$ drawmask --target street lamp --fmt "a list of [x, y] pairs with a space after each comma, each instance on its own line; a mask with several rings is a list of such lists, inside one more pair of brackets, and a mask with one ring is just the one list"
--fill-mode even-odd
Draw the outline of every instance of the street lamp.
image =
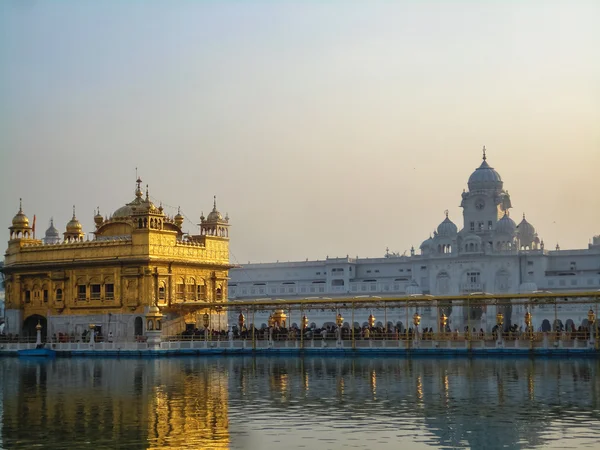
[[526, 331], [530, 338], [533, 338], [532, 319], [532, 316], [530, 312], [526, 310], [525, 317]]
[[440, 318], [440, 326], [442, 330], [442, 335], [445, 335], [448, 318], [443, 312]]
[[240, 333], [242, 332], [245, 322], [245, 315], [244, 317], [243, 313], [240, 313], [238, 317], [238, 324], [240, 329]]
[[595, 323], [596, 319], [595, 313], [594, 313], [593, 309], [590, 309], [588, 313], [588, 322], [591, 326], [592, 325]]
[[208, 339], [208, 330], [210, 317], [209, 317], [208, 313], [204, 313], [203, 318], [204, 333], [205, 337], [205, 341], [209, 340]]
[[370, 314], [368, 318], [368, 323], [370, 328], [372, 328], [374, 327], [376, 318], [371, 314]]
[[342, 313], [338, 313], [336, 319], [336, 323], [338, 327], [337, 332], [337, 339], [338, 343], [340, 343], [342, 338], [342, 327], [344, 319], [341, 314]]
[[418, 340], [418, 327], [420, 323], [421, 319], [421, 316], [417, 313], [419, 312], [415, 312], [415, 313], [413, 316], [413, 323], [415, 327], [415, 340]]
[[503, 329], [504, 317], [502, 313], [498, 312], [496, 316], [497, 326], [497, 340], [500, 342], [502, 338]]
[[590, 343], [595, 343], [596, 336], [594, 325], [596, 321], [596, 316], [594, 313], [593, 309], [590, 308], [589, 312], [588, 313], [588, 323], [590, 330], [589, 329], [590, 337]]
[[307, 328], [309, 320], [308, 319], [306, 315], [303, 315], [302, 319], [301, 320], [302, 327], [303, 331]]

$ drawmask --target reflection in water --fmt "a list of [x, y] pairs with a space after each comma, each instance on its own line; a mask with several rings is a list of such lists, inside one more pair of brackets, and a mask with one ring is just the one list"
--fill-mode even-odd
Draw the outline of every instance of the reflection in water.
[[463, 447], [479, 448], [594, 447], [600, 438], [597, 425], [600, 418], [600, 360], [427, 359], [355, 358], [212, 357], [149, 360], [89, 359], [24, 360], [0, 359], [0, 447], [27, 448], [40, 443], [46, 448], [119, 447], [140, 448], [395, 448], [402, 444], [414, 448]]

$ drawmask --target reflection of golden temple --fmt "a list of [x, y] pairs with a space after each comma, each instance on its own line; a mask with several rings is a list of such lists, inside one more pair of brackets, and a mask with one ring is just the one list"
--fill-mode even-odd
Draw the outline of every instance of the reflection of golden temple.
[[417, 378], [417, 386], [416, 388], [417, 398], [420, 401], [424, 400], [423, 399], [423, 391], [422, 378], [420, 374]]
[[528, 390], [529, 398], [530, 400], [534, 400], [535, 394], [535, 382], [533, 374], [531, 370], [529, 370], [528, 373]]
[[[14, 358], [10, 368], [18, 383], [14, 394], [3, 398], [3, 428], [17, 430], [16, 422], [27, 416], [27, 427], [45, 430], [52, 436], [61, 436], [63, 444], [73, 438], [85, 435], [105, 437], [94, 444], [99, 448], [114, 447], [116, 441], [122, 448], [178, 449], [183, 447], [229, 449], [228, 408], [228, 385], [227, 374], [203, 363], [187, 361], [181, 364], [173, 361], [133, 361], [125, 363], [118, 360], [71, 360], [51, 365], [24, 365]], [[36, 396], [26, 393], [36, 388]]]
[[337, 387], [337, 395], [339, 399], [342, 399], [344, 395], [344, 391], [345, 385], [343, 376], [338, 378]]
[[377, 396], [376, 395], [376, 389], [377, 385], [376, 374], [375, 370], [372, 370], [370, 376], [370, 384], [373, 397]]

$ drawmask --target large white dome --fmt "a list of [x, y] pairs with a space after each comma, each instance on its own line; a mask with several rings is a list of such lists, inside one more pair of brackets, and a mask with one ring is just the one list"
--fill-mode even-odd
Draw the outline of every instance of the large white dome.
[[489, 165], [486, 160], [485, 155], [483, 161], [481, 164], [471, 175], [468, 181], [468, 186], [470, 191], [483, 190], [502, 190], [503, 184], [500, 174]]

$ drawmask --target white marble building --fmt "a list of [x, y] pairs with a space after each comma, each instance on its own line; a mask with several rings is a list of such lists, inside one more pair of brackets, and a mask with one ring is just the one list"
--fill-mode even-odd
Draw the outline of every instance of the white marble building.
[[[410, 257], [387, 253], [383, 258], [328, 258], [320, 260], [279, 263], [251, 264], [230, 271], [229, 300], [245, 300], [261, 298], [283, 298], [379, 296], [383, 297], [419, 294], [444, 295], [457, 295], [477, 292], [498, 293], [525, 293], [540, 290], [555, 292], [600, 290], [600, 235], [593, 237], [587, 249], [547, 249], [533, 226], [524, 216], [518, 225], [510, 216], [511, 200], [499, 173], [488, 164], [484, 149], [482, 164], [469, 177], [467, 190], [462, 192], [463, 224], [461, 229], [446, 215], [433, 234], [422, 243], [418, 252], [411, 248]], [[456, 308], [450, 312], [450, 327], [462, 330], [467, 321], [475, 328], [490, 329], [495, 322], [495, 310], [466, 312], [466, 308]], [[591, 305], [573, 305], [563, 304], [558, 312], [559, 319], [565, 324], [571, 319], [577, 328], [582, 322], [586, 324], [587, 313]], [[539, 329], [544, 320], [554, 321], [554, 308], [545, 307], [532, 311], [534, 328]], [[506, 323], [523, 324], [524, 308], [520, 306], [505, 311]], [[422, 326], [437, 328], [437, 311], [420, 311], [423, 318]], [[404, 307], [395, 311], [385, 311], [389, 323], [406, 322]], [[310, 322], [334, 321], [334, 312], [313, 311]], [[365, 322], [369, 311], [354, 318], [361, 324]], [[266, 322], [266, 316], [256, 319], [257, 327]], [[377, 321], [383, 321], [383, 312], [377, 311]], [[342, 314], [349, 320], [348, 310]]]

